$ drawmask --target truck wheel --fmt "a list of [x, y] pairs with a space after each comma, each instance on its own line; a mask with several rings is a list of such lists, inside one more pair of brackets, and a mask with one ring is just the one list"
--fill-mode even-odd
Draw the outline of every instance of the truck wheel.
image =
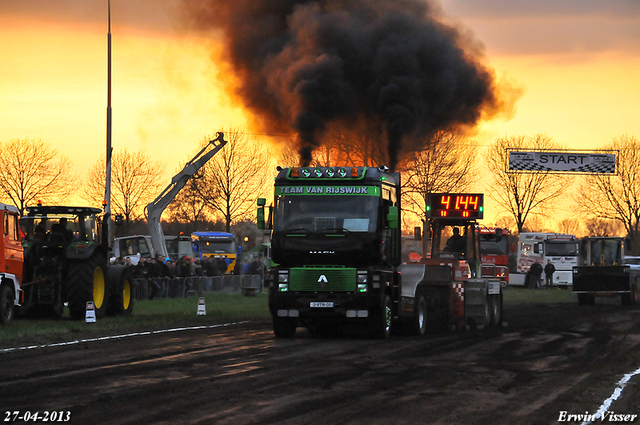
[[67, 277], [67, 295], [70, 312], [73, 319], [82, 319], [85, 315], [87, 301], [93, 301], [94, 305], [96, 318], [104, 317], [108, 301], [108, 290], [105, 277], [106, 263], [97, 255], [95, 255], [84, 261], [73, 261], [69, 263]]
[[0, 288], [0, 323], [5, 324], [10, 323], [13, 319], [15, 314], [14, 299], [13, 292], [10, 287], [6, 285], [2, 285]]
[[134, 300], [133, 283], [133, 279], [130, 267], [120, 265], [110, 266], [107, 272], [107, 284], [110, 296], [108, 305], [107, 314], [112, 315], [128, 315], [132, 313], [133, 309]]
[[490, 303], [491, 313], [490, 322], [490, 326], [495, 327], [501, 327], [503, 320], [502, 314], [503, 312], [502, 293], [494, 295], [490, 295]]
[[273, 317], [273, 327], [276, 338], [292, 338], [295, 334], [297, 325], [295, 321], [290, 319], [278, 317]]
[[412, 330], [415, 335], [422, 336], [425, 334], [426, 330], [427, 312], [427, 308], [425, 299], [423, 295], [418, 295], [415, 302], [415, 315], [413, 319], [413, 328]]
[[381, 339], [386, 339], [391, 335], [392, 321], [391, 299], [385, 294], [382, 305], [382, 309], [371, 318], [370, 325], [370, 332], [373, 337]]

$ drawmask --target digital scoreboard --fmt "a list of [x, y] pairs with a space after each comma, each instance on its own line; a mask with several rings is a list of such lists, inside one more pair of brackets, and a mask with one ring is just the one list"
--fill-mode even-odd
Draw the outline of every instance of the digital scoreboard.
[[427, 207], [427, 217], [435, 219], [445, 219], [449, 218], [454, 219], [483, 219], [483, 194], [465, 194], [443, 193], [428, 194]]

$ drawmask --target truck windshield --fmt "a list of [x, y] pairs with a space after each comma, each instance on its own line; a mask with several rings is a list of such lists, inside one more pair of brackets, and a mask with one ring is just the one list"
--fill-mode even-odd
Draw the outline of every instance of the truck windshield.
[[590, 265], [617, 265], [622, 257], [621, 248], [621, 241], [614, 239], [604, 239], [600, 240], [591, 240], [591, 252]]
[[373, 196], [354, 196], [344, 195], [340, 196], [310, 195], [284, 195], [277, 198], [274, 231], [279, 232], [298, 232], [302, 233], [329, 232], [363, 233], [376, 231], [379, 197]]
[[547, 242], [545, 249], [546, 249], [545, 254], [548, 256], [578, 256], [578, 244], [575, 242]]
[[98, 241], [98, 233], [96, 220], [94, 215], [53, 214], [46, 215], [32, 215], [23, 217], [21, 222], [25, 227], [26, 238], [30, 240], [52, 240], [58, 235], [63, 234], [62, 240], [68, 240]]
[[227, 253], [235, 253], [235, 245], [234, 241], [201, 241], [200, 244], [201, 252], [204, 254]]

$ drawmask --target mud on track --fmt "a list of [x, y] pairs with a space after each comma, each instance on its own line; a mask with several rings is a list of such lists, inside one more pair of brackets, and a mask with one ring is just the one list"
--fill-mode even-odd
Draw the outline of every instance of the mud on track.
[[[561, 410], [576, 414], [595, 412], [613, 391], [623, 375], [640, 368], [640, 309], [613, 302], [588, 306], [574, 304], [505, 306], [508, 326], [498, 329], [430, 334], [425, 337], [392, 336], [388, 341], [376, 340], [357, 334], [314, 338], [301, 328], [293, 340], [275, 340], [269, 323], [250, 323], [226, 327], [169, 333], [0, 353], [0, 411], [6, 419], [5, 411], [71, 411], [71, 423], [82, 424], [349, 424], [557, 424]], [[617, 413], [640, 414], [640, 375], [631, 379], [620, 397], [610, 408]]]

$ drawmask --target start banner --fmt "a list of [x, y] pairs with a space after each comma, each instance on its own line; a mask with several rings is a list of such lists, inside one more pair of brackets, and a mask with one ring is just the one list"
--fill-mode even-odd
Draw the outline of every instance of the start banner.
[[616, 174], [616, 153], [590, 152], [579, 151], [575, 152], [563, 151], [534, 151], [530, 152], [518, 150], [507, 149], [508, 161], [508, 172], [543, 172], [566, 173], [601, 174]]

